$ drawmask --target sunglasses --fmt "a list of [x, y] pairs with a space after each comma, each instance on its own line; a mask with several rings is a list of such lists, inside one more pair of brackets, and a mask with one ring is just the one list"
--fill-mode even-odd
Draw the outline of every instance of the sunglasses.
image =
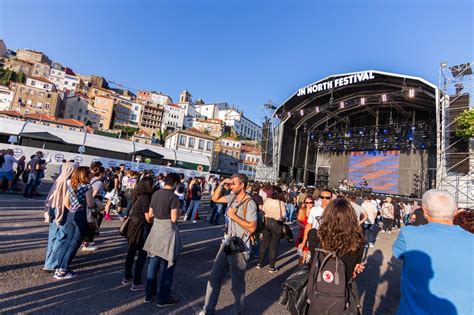
[[305, 204], [314, 204], [314, 201], [310, 201], [312, 202], [305, 202]]
[[329, 200], [333, 197], [320, 196], [320, 199], [325, 199]]

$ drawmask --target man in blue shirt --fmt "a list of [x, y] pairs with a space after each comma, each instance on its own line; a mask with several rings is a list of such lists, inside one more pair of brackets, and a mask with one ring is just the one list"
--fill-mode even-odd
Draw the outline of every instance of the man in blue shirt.
[[402, 228], [398, 237], [393, 246], [393, 253], [395, 257], [404, 261], [401, 282], [401, 297], [397, 314], [474, 314], [474, 274], [473, 270], [474, 262], [474, 235], [453, 224], [452, 220], [457, 208], [456, 202], [452, 195], [442, 190], [433, 189], [426, 192], [423, 196], [423, 208], [424, 214], [429, 223], [421, 226], [409, 226]]

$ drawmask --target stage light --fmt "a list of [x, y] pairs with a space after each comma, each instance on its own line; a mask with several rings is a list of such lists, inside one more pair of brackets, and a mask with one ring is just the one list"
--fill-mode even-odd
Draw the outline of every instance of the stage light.
[[366, 100], [363, 96], [360, 101], [361, 106], [362, 105], [365, 105], [366, 104]]
[[300, 115], [303, 116], [304, 116], [304, 111], [302, 108], [300, 111]]
[[387, 131], [389, 130], [385, 129], [383, 131], [385, 134], [389, 132]]
[[340, 104], [340, 109], [344, 109], [345, 106], [344, 101], [341, 101]]
[[320, 112], [320, 108], [318, 106], [315, 108], [315, 112], [318, 113]]
[[387, 102], [388, 99], [386, 94], [383, 94], [382, 97], [382, 102]]
[[449, 65], [448, 64], [447, 62], [443, 62], [440, 64], [441, 68], [445, 68]]
[[414, 98], [415, 96], [415, 89], [411, 88], [410, 87], [408, 95], [410, 99], [411, 98]]
[[288, 117], [291, 118], [291, 112], [288, 112]]

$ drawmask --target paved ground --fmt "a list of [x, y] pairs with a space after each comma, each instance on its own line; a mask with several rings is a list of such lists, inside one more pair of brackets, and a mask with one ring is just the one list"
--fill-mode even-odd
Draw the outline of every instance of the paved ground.
[[[223, 232], [223, 226], [210, 226], [206, 221], [200, 221], [196, 224], [182, 223], [180, 228], [185, 246], [185, 250], [178, 260], [173, 289], [174, 294], [182, 300], [177, 306], [163, 310], [157, 308], [155, 304], [143, 304], [143, 292], [130, 292], [129, 288], [121, 285], [126, 248], [126, 240], [118, 234], [119, 220], [105, 221], [98, 242], [100, 249], [93, 253], [79, 252], [73, 263], [73, 269], [80, 274], [75, 279], [59, 281], [41, 270], [47, 239], [47, 225], [42, 222], [42, 200], [22, 200], [19, 195], [0, 194], [0, 313], [46, 313], [50, 314], [65, 313], [72, 314], [119, 313], [194, 314], [198, 312], [203, 303], [207, 279]], [[391, 234], [378, 234], [377, 245], [366, 254], [367, 268], [357, 281], [362, 300], [363, 314], [393, 314], [399, 299], [399, 280], [401, 263], [391, 257], [391, 245], [398, 232]], [[287, 314], [284, 308], [277, 303], [283, 281], [294, 269], [296, 265], [295, 248], [283, 240], [280, 244], [278, 264], [280, 271], [276, 274], [269, 274], [267, 267], [260, 270], [255, 268], [256, 262], [254, 258], [250, 263], [247, 278], [246, 314]], [[232, 309], [233, 299], [230, 289], [230, 281], [226, 281], [222, 291], [218, 307], [218, 314], [229, 314]], [[206, 208], [201, 213], [204, 218], [209, 213]]]

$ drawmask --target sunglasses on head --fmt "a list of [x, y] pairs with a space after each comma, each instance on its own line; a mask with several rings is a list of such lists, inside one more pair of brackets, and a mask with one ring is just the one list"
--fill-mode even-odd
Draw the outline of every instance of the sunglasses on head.
[[321, 196], [320, 196], [320, 199], [325, 199], [329, 200], [333, 197]]

